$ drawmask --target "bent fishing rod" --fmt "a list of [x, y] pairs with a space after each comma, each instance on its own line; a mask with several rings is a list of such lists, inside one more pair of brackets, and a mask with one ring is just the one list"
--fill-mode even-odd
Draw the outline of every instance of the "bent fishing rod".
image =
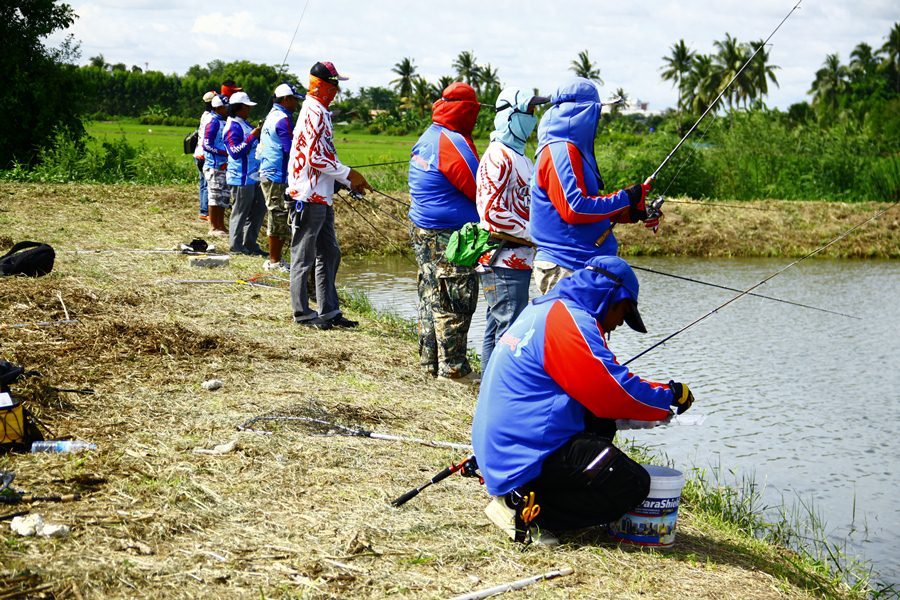
[[647, 348], [623, 363], [623, 367], [627, 365], [701, 322], [742, 297], [748, 295], [754, 290], [796, 265], [821, 252], [849, 235], [854, 231], [874, 220], [897, 206], [900, 201], [895, 201], [891, 205], [872, 216], [848, 229], [830, 241], [805, 255], [797, 259], [750, 287], [729, 299], [708, 312]]
[[[718, 104], [725, 94], [761, 51], [765, 48], [768, 43], [795, 11], [799, 9], [802, 0], [798, 1], [776, 27], [743, 64], [699, 117], [648, 179], [655, 180], [660, 173], [675, 155], [704, 119]], [[665, 198], [661, 195], [657, 199], [650, 202], [647, 208], [648, 218], [658, 218], [661, 213], [661, 208]]]

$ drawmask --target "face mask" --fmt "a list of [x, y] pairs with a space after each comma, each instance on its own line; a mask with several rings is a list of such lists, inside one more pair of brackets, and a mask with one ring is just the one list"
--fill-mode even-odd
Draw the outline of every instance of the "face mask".
[[536, 127], [538, 120], [536, 116], [528, 113], [531, 96], [518, 91], [514, 95], [513, 103], [507, 100], [505, 104], [501, 103], [494, 121], [495, 130], [490, 139], [500, 141], [520, 154], [524, 154], [526, 141]]

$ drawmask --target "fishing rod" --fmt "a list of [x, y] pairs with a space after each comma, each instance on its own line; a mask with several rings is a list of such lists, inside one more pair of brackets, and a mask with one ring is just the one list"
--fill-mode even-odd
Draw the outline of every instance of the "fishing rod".
[[409, 164], [409, 160], [390, 161], [388, 162], [375, 163], [359, 165], [352, 165], [348, 168], [357, 169], [373, 167], [394, 165], [405, 164]]
[[[356, 214], [378, 235], [387, 239], [387, 236], [362, 213], [355, 206], [348, 197], [340, 193], [336, 193], [335, 195], [346, 203], [349, 208]], [[404, 248], [401, 247], [394, 242], [388, 240], [391, 246], [393, 246], [395, 250], [399, 251], [400, 255], [413, 264], [418, 268], [418, 264], [407, 256]]]
[[237, 426], [238, 431], [257, 433], [271, 435], [273, 432], [263, 430], [253, 429], [253, 425], [258, 422], [274, 421], [281, 422], [295, 422], [325, 434], [334, 434], [352, 437], [361, 437], [379, 440], [419, 444], [434, 447], [447, 448], [459, 450], [472, 450], [472, 446], [467, 444], [403, 436], [376, 432], [359, 427], [351, 427], [343, 425], [324, 419], [314, 417], [285, 415], [261, 415], [250, 419]]
[[[707, 107], [700, 116], [648, 179], [655, 180], [662, 170], [670, 161], [707, 115], [717, 106], [719, 102], [732, 85], [756, 57], [766, 46], [771, 39], [795, 11], [799, 9], [802, 0], [799, 0], [769, 35], [756, 49], [722, 89], [717, 96]], [[648, 218], [660, 217], [664, 196], [660, 196], [655, 200], [649, 203], [647, 208]]]
[[0, 324], [0, 329], [16, 329], [34, 327], [50, 327], [60, 325], [66, 325], [78, 323], [79, 319], [62, 319], [64, 320], [45, 321], [29, 323], [5, 324]]
[[393, 196], [387, 194], [377, 189], [372, 188], [374, 192], [401, 205], [409, 209], [411, 206], [411, 204]]
[[850, 233], [876, 219], [897, 206], [900, 201], [895, 201], [891, 205], [865, 220], [855, 225], [830, 241], [789, 264], [750, 287], [698, 318], [634, 356], [622, 364], [625, 366], [658, 347], [719, 311], [723, 308], [744, 296], [749, 294], [755, 289], [796, 265], [821, 252], [841, 240], [847, 237]]
[[[740, 289], [713, 283], [701, 280], [678, 275], [632, 264], [632, 268], [638, 270], [708, 286], [720, 289], [736, 292], [743, 292]], [[746, 295], [788, 304], [799, 307], [850, 318], [858, 320], [863, 320], [859, 317], [844, 313], [779, 298], [755, 293], [750, 293]]]
[[467, 477], [478, 477], [480, 482], [483, 483], [483, 479], [477, 472], [478, 466], [474, 455], [470, 455], [458, 463], [450, 465], [436, 474], [424, 484], [408, 491], [392, 501], [391, 505], [395, 507], [399, 507], [418, 495], [418, 494], [432, 485], [440, 482], [457, 472], [461, 472], [462, 476]]
[[650, 178], [655, 179], [660, 172], [677, 152], [688, 138], [693, 132], [704, 118], [718, 103], [731, 86], [755, 58], [765, 47], [769, 41], [794, 12], [799, 8], [802, 0], [799, 0], [796, 4], [762, 43], [758, 47], [724, 87], [683, 137], [653, 173]]
[[354, 192], [351, 189], [348, 193], [353, 199], [364, 203], [371, 207], [373, 211], [377, 211], [383, 214], [400, 225], [406, 227], [408, 224], [393, 214], [382, 208], [372, 201], [365, 197], [365, 195]]
[[280, 286], [273, 285], [257, 282], [254, 277], [247, 280], [237, 279], [210, 279], [188, 280], [172, 280], [162, 281], [158, 283], [183, 284], [231, 284], [252, 286], [269, 288], [274, 289], [281, 289]]

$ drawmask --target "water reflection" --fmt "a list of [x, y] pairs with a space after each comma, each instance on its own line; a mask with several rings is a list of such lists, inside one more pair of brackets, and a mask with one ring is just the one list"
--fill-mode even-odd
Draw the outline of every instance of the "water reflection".
[[[874, 562], [883, 579], [900, 584], [900, 506], [895, 501], [900, 470], [900, 436], [896, 433], [900, 402], [900, 264], [889, 261], [844, 261], [816, 260], [804, 262], [755, 291], [860, 316], [862, 322], [747, 296], [633, 363], [635, 371], [648, 378], [666, 381], [673, 378], [689, 382], [698, 399], [694, 410], [709, 417], [702, 427], [677, 427], [632, 433], [633, 438], [663, 450], [679, 467], [721, 467], [740, 476], [754, 474], [757, 483], [766, 485], [764, 500], [768, 505], [795, 504], [798, 496], [807, 502], [812, 497], [836, 539], [849, 538], [849, 547]], [[640, 307], [650, 333], [642, 335], [623, 329], [614, 333], [609, 345], [623, 361], [734, 295], [730, 292], [641, 272]], [[347, 261], [341, 268], [342, 284], [366, 290], [376, 307], [389, 309], [405, 317], [415, 317], [415, 267], [402, 256], [358, 262]], [[789, 261], [773, 259], [634, 259], [634, 264], [744, 289], [782, 267]], [[479, 349], [484, 329], [483, 307], [479, 307], [470, 332], [469, 346]]]

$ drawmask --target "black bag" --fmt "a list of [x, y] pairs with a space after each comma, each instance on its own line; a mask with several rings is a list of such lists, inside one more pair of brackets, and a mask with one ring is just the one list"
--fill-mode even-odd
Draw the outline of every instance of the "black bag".
[[51, 246], [46, 244], [28, 241], [23, 241], [14, 245], [9, 252], [0, 258], [0, 275], [24, 275], [34, 277], [42, 276], [51, 272], [55, 261], [55, 252]]
[[183, 150], [184, 154], [189, 155], [193, 154], [199, 142], [199, 134], [198, 130], [194, 130], [184, 138], [183, 144]]

